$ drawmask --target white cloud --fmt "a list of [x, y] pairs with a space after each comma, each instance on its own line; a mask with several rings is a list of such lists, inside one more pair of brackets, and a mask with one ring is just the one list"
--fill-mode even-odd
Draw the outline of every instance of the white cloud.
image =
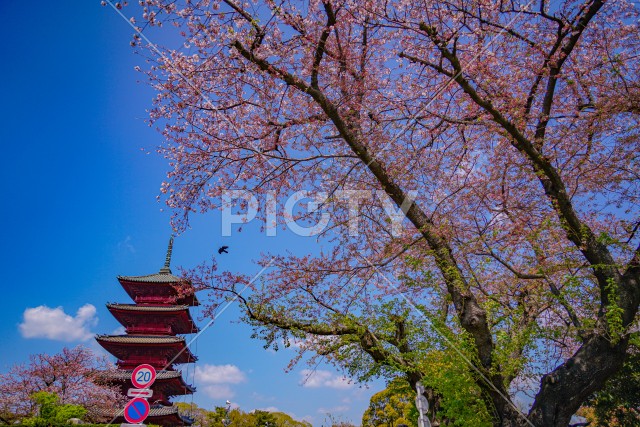
[[237, 366], [228, 364], [226, 365], [210, 365], [206, 364], [202, 366], [196, 366], [195, 371], [195, 378], [199, 383], [212, 384], [238, 384], [246, 381], [246, 376]]
[[353, 385], [346, 377], [342, 377], [325, 370], [313, 370], [305, 369], [300, 372], [302, 378], [301, 383], [302, 387], [314, 388], [325, 387], [337, 389], [347, 389], [352, 387]]
[[[206, 386], [202, 389], [206, 395], [213, 399], [230, 399], [234, 397], [235, 393], [228, 385], [220, 384], [210, 385]], [[200, 388], [197, 389], [200, 391]]]
[[97, 324], [98, 320], [96, 316], [96, 308], [90, 304], [86, 304], [78, 309], [75, 317], [65, 313], [63, 307], [51, 308], [43, 305], [33, 308], [27, 308], [23, 314], [23, 322], [19, 324], [19, 328], [21, 335], [25, 338], [45, 338], [53, 340], [69, 342], [78, 341], [87, 341], [95, 335], [89, 329]]
[[198, 389], [203, 391], [208, 396], [213, 399], [232, 399], [235, 395], [235, 391], [229, 386], [232, 384], [239, 384], [247, 381], [246, 374], [236, 366], [231, 364], [221, 365], [213, 365], [205, 364], [202, 366], [196, 366], [194, 375], [196, 383], [199, 387]]

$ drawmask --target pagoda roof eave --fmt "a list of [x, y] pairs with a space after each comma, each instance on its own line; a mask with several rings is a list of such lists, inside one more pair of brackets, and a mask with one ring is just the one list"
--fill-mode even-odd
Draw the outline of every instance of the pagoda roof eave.
[[191, 283], [186, 279], [181, 278], [169, 273], [160, 272], [148, 275], [138, 276], [117, 276], [117, 281], [124, 281], [138, 283], [161, 283], [174, 284]]
[[135, 324], [147, 324], [156, 325], [160, 323], [171, 326], [173, 333], [184, 334], [196, 333], [200, 330], [195, 324], [191, 316], [188, 305], [163, 306], [139, 304], [122, 304], [108, 303], [107, 308], [111, 313], [121, 324], [127, 328]]
[[[121, 361], [126, 364], [130, 363], [130, 352], [134, 349], [144, 347], [147, 353], [152, 351], [156, 355], [163, 355], [177, 364], [197, 362], [197, 357], [189, 350], [183, 337], [173, 336], [149, 335], [98, 335], [95, 338], [102, 347]], [[153, 364], [151, 361], [147, 363]]]
[[105, 342], [114, 343], [131, 344], [135, 345], [140, 344], [164, 344], [185, 343], [185, 338], [174, 336], [150, 335], [97, 335], [96, 340]]
[[[146, 276], [117, 276], [117, 278], [123, 288], [132, 299], [138, 303], [149, 303], [153, 305], [160, 302], [160, 306], [168, 301], [158, 301], [148, 300], [147, 293], [152, 292], [160, 292], [160, 300], [167, 298], [171, 300], [171, 304], [178, 304], [192, 306], [199, 306], [200, 304], [190, 281], [176, 277], [170, 274], [163, 274], [160, 273]], [[184, 292], [178, 291], [182, 287]]]
[[111, 308], [120, 310], [131, 311], [138, 311], [161, 312], [177, 312], [182, 311], [189, 310], [189, 306], [185, 304], [173, 305], [168, 306], [164, 305], [138, 304], [130, 304], [112, 303], [108, 303], [107, 308], [111, 309]]

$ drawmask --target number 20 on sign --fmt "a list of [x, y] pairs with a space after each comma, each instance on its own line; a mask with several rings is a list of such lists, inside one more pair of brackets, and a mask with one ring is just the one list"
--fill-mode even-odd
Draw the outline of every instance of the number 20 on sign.
[[154, 367], [148, 364], [141, 364], [134, 369], [132, 373], [131, 380], [134, 387], [141, 389], [149, 387], [155, 381], [156, 377], [156, 371]]

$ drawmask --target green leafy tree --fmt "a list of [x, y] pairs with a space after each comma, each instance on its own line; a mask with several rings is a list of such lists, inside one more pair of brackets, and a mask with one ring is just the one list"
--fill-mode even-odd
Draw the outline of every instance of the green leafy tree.
[[256, 422], [255, 415], [251, 413], [247, 413], [239, 409], [234, 409], [229, 412], [230, 426], [233, 427], [256, 427]]
[[64, 424], [71, 418], [77, 418], [82, 419], [88, 411], [80, 405], [70, 404], [61, 404], [58, 396], [54, 393], [44, 391], [40, 391], [31, 396], [32, 401], [39, 407], [38, 416], [25, 419], [23, 423], [28, 426], [41, 427], [53, 425]]
[[56, 408], [59, 404], [59, 398], [56, 394], [42, 391], [33, 394], [31, 398], [39, 407], [39, 417], [46, 419], [50, 419], [54, 418], [56, 412]]
[[62, 404], [55, 407], [55, 411], [54, 415], [53, 420], [58, 423], [68, 423], [69, 420], [73, 418], [80, 419], [84, 419], [87, 413], [87, 409], [79, 405], [71, 404]]
[[[272, 412], [257, 410], [250, 412], [245, 412], [237, 408], [228, 411], [229, 426], [234, 427], [311, 427], [310, 423], [293, 419], [290, 415], [282, 412]], [[196, 405], [178, 404], [181, 409], [190, 410], [195, 416], [197, 423], [204, 427], [225, 427], [224, 421], [227, 416], [226, 407], [215, 407], [213, 411], [204, 410]]]
[[[456, 352], [448, 350], [435, 350], [427, 354], [422, 361], [422, 371], [424, 375], [422, 382], [425, 386], [431, 389], [435, 395], [431, 400], [435, 403], [430, 414], [435, 420], [445, 422], [449, 425], [462, 426], [487, 427], [491, 426], [490, 416], [485, 403], [481, 395], [482, 391], [473, 380], [474, 376], [468, 367]], [[469, 348], [468, 344], [463, 341], [458, 343], [459, 348], [464, 350]]]
[[418, 413], [414, 401], [416, 393], [411, 389], [405, 380], [397, 378], [393, 380], [388, 384], [387, 388], [375, 394], [371, 397], [369, 406], [365, 412], [362, 419], [362, 425], [365, 427], [396, 427], [401, 424], [404, 424], [413, 426], [417, 425]]
[[207, 427], [225, 427], [223, 422], [227, 416], [225, 407], [217, 406], [219, 407], [215, 407], [213, 411], [206, 411], [205, 418], [201, 425]]
[[304, 421], [299, 421], [294, 419], [289, 415], [285, 413], [281, 412], [271, 412], [271, 414], [276, 423], [276, 427], [311, 427], [311, 423]]
[[265, 411], [259, 410], [254, 411], [255, 421], [255, 427], [277, 427], [276, 420], [272, 413]]

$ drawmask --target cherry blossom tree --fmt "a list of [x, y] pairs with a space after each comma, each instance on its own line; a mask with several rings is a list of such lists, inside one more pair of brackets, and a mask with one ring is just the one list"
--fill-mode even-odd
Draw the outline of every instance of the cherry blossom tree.
[[28, 364], [16, 364], [6, 373], [0, 374], [0, 412], [5, 423], [11, 423], [15, 420], [36, 415], [37, 407], [37, 402], [31, 398], [35, 393], [42, 392], [53, 393], [60, 405], [80, 405], [88, 410], [87, 417], [95, 420], [95, 409], [111, 409], [113, 405], [118, 405], [123, 402], [119, 390], [101, 383], [99, 379], [100, 373], [115, 368], [106, 358], [97, 356], [86, 347], [79, 346], [74, 348], [64, 348], [60, 353], [52, 355], [46, 354], [39, 354], [31, 355]]
[[[324, 220], [307, 253], [267, 254], [257, 262], [268, 269], [257, 279], [204, 266], [192, 273], [192, 280], [211, 292], [210, 315], [227, 299], [237, 298], [257, 336], [276, 346], [293, 338], [302, 340], [301, 350], [336, 363], [358, 379], [402, 373], [412, 387], [425, 378], [424, 360], [435, 350], [458, 356], [496, 426], [565, 426], [582, 403], [622, 366], [640, 300], [638, 114], [640, 110], [638, 10], [625, 0], [509, 1], [461, 0], [441, 1], [295, 0], [143, 0], [134, 44], [149, 48], [151, 65], [145, 70], [158, 92], [150, 119], [161, 128], [167, 142], [159, 149], [173, 167], [163, 188], [177, 228], [186, 227], [191, 213], [223, 208], [230, 189], [250, 192], [258, 203], [245, 196], [243, 204], [254, 204], [267, 232], [274, 221], [279, 228], [292, 220], [307, 227]], [[147, 45], [146, 36], [167, 23], [182, 43], [178, 50]], [[289, 195], [299, 191], [315, 200], [317, 209], [294, 209], [293, 216], [283, 215]], [[533, 404], [526, 412], [514, 405], [514, 392], [534, 389]], [[428, 386], [429, 399], [438, 399], [437, 385]]]

